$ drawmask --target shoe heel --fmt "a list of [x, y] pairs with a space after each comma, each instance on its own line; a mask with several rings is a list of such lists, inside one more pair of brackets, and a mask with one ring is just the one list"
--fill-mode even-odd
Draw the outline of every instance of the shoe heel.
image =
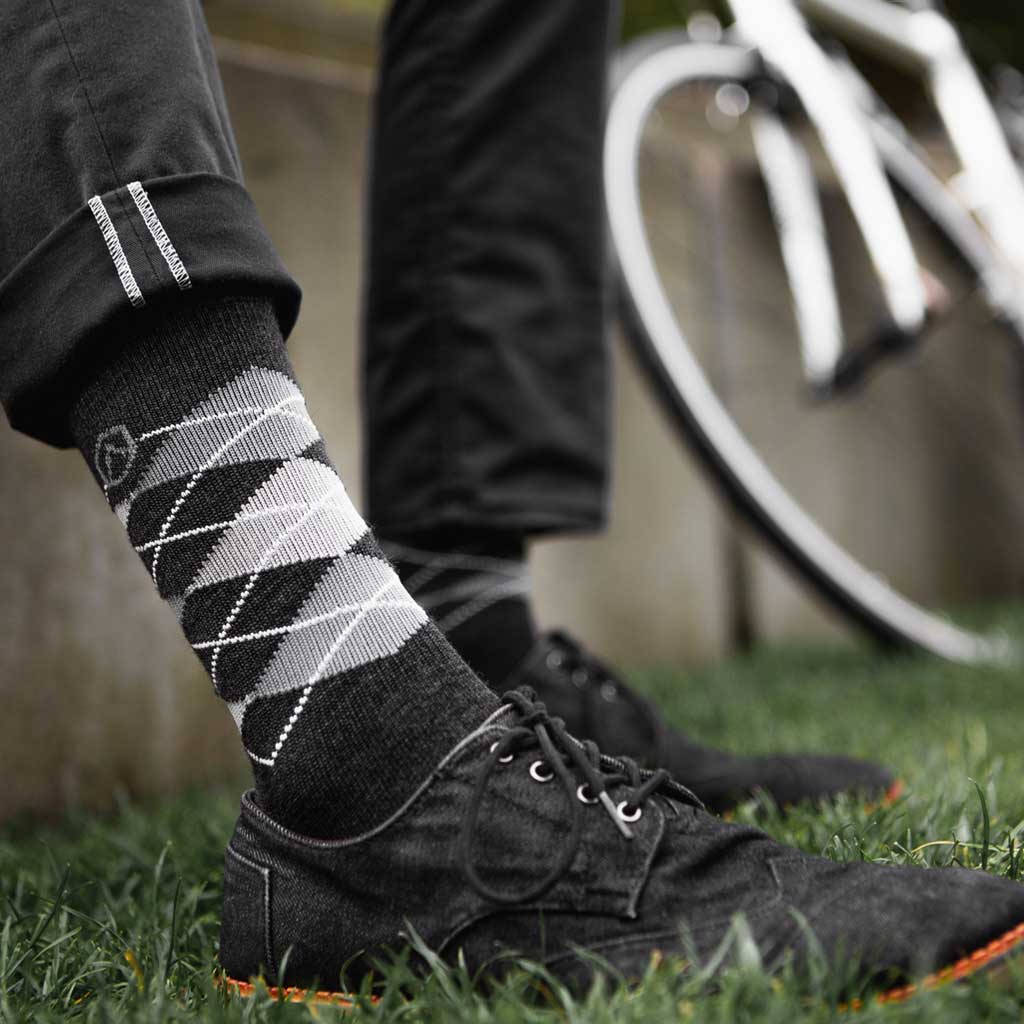
[[278, 966], [273, 949], [271, 919], [271, 868], [246, 857], [229, 844], [225, 857], [223, 909], [221, 926], [219, 958], [225, 974], [233, 979], [265, 976], [276, 984]]

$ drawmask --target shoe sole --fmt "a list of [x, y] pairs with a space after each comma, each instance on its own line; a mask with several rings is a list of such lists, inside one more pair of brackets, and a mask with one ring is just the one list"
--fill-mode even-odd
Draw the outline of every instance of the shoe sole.
[[[266, 992], [274, 1001], [297, 1002], [304, 1002], [316, 1005], [332, 1006], [343, 1011], [350, 1011], [356, 1009], [356, 997], [348, 993], [290, 987], [281, 988], [267, 985], [258, 988]], [[243, 998], [250, 998], [257, 994], [258, 989], [256, 985], [234, 979], [221, 973], [216, 982], [227, 992]], [[373, 1004], [378, 1002], [377, 997], [370, 997]]]
[[[876, 1004], [893, 1004], [905, 1002], [921, 991], [926, 991], [965, 980], [970, 977], [981, 974], [988, 974], [994, 982], [1005, 981], [1009, 973], [1009, 963], [1012, 956], [1021, 952], [1021, 947], [1024, 942], [1024, 922], [986, 945], [946, 967], [925, 977], [921, 981], [890, 989], [867, 1001]], [[859, 1009], [865, 1004], [860, 999], [849, 1004], [851, 1009]]]
[[[895, 804], [903, 796], [905, 789], [905, 782], [901, 779], [896, 779], [882, 795], [876, 801], [865, 803], [864, 808], [865, 812], [869, 814], [880, 808], [887, 808]], [[720, 812], [719, 816], [725, 821], [732, 821], [735, 817], [735, 807], [730, 807]], [[792, 804], [784, 804], [779, 809], [784, 813], [798, 805]], [[827, 803], [833, 798], [828, 796], [822, 796], [817, 803]]]
[[902, 779], [896, 779], [890, 786], [881, 800], [882, 806], [889, 806], [896, 802], [904, 793], [905, 785]]
[[892, 806], [903, 796], [905, 789], [905, 785], [902, 779], [896, 779], [885, 792], [877, 801], [866, 803], [864, 807], [865, 812], [870, 814], [881, 808], [887, 808]]
[[[1009, 960], [1013, 954], [1021, 952], [1020, 948], [1024, 942], [1024, 922], [981, 948], [917, 982], [889, 989], [867, 1000], [856, 999], [840, 1007], [841, 1010], [859, 1010], [868, 1005], [879, 1005], [903, 1003], [919, 993], [963, 981], [978, 974], [988, 974], [994, 982], [1005, 980], [1009, 970]], [[266, 986], [265, 990], [275, 1001], [307, 1002], [314, 1005], [328, 1005], [344, 1011], [356, 1008], [356, 998], [348, 993], [290, 987], [281, 988]], [[239, 981], [222, 974], [218, 982], [229, 992], [248, 999], [257, 993], [257, 987], [251, 983]], [[377, 998], [371, 996], [371, 1002], [377, 1004]]]

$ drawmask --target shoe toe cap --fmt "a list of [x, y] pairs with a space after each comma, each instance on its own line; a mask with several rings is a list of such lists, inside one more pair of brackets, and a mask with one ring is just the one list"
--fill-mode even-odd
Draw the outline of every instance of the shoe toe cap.
[[722, 758], [714, 764], [714, 770], [692, 773], [676, 773], [712, 810], [721, 811], [758, 792], [767, 793], [781, 808], [807, 801], [818, 801], [833, 798], [844, 793], [858, 793], [876, 800], [896, 791], [897, 780], [890, 770], [873, 762], [840, 756], [796, 755], [767, 755], [763, 756]]
[[893, 790], [896, 780], [892, 772], [884, 766], [870, 761], [841, 756], [805, 755], [761, 759], [765, 780], [763, 786], [780, 805], [791, 805], [802, 801], [827, 799], [846, 793], [856, 793], [877, 798]]
[[896, 971], [908, 977], [939, 971], [966, 960], [979, 969], [1019, 941], [1024, 942], [1024, 886], [979, 870], [935, 868], [886, 867], [850, 864], [848, 879], [834, 887], [840, 894], [807, 915], [814, 934], [827, 953], [853, 958], [882, 972]]

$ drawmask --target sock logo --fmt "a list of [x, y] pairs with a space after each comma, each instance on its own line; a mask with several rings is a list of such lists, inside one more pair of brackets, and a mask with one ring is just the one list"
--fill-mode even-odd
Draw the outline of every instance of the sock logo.
[[131, 470], [137, 451], [137, 445], [128, 428], [123, 425], [117, 425], [104, 431], [97, 439], [95, 453], [95, 466], [105, 491], [124, 482]]

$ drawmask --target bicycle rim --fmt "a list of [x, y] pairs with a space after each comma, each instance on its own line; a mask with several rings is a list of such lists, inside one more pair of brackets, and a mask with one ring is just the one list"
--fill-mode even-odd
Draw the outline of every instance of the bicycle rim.
[[[762, 74], [757, 57], [748, 50], [732, 45], [693, 43], [677, 32], [644, 41], [623, 60], [610, 106], [605, 151], [605, 178], [611, 239], [618, 257], [623, 319], [629, 340], [669, 417], [741, 515], [811, 587], [844, 615], [884, 641], [915, 647], [959, 663], [1005, 661], [1016, 654], [1007, 637], [966, 628], [909, 597], [830, 534], [783, 482], [746, 433], [709, 379], [689, 331], [683, 328], [679, 308], [695, 298], [696, 283], [683, 284], [684, 298], [670, 296], [649, 240], [650, 218], [642, 203], [641, 154], [652, 115], [667, 96], [689, 86], [713, 89], [732, 83], [749, 84]], [[967, 263], [978, 261], [976, 252], [962, 255]], [[946, 236], [946, 244], [956, 246], [958, 239]]]

